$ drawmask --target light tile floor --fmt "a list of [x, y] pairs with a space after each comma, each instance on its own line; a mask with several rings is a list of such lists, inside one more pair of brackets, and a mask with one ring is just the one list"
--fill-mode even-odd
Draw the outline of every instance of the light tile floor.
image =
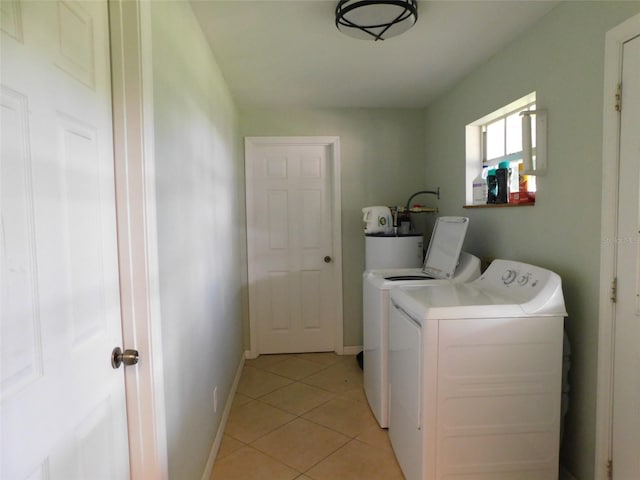
[[247, 360], [236, 393], [213, 472], [212, 480], [362, 480], [400, 480], [404, 478], [396, 461], [385, 430], [379, 427], [365, 400], [362, 384], [362, 373], [354, 356], [338, 356], [332, 353], [263, 355], [254, 360]]

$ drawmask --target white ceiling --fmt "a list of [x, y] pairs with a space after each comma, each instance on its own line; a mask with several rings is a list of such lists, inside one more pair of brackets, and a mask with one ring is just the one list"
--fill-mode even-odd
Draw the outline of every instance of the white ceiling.
[[399, 36], [380, 42], [354, 39], [339, 32], [335, 26], [334, 10], [338, 0], [191, 0], [194, 12], [202, 27], [233, 96], [240, 107], [424, 107], [479, 65], [485, 62], [554, 7], [559, 2], [539, 0], [464, 1], [460, 0], [419, 1], [418, 23], [410, 30]]

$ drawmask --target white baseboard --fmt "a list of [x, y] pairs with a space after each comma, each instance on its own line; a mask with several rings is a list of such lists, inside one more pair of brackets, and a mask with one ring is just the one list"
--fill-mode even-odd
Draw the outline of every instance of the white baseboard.
[[[359, 353], [363, 350], [362, 346], [344, 346], [341, 354], [344, 355], [355, 355]], [[252, 359], [257, 357], [254, 357], [250, 350], [246, 350], [244, 354], [245, 359]]]
[[245, 360], [245, 354], [243, 353], [237, 368], [235, 377], [227, 399], [218, 429], [205, 468], [202, 478], [202, 480], [208, 480], [211, 478], [214, 464], [221, 444], [224, 432], [238, 384], [242, 373]]
[[364, 347], [360, 346], [344, 346], [343, 349], [343, 355], [356, 355], [362, 351]]

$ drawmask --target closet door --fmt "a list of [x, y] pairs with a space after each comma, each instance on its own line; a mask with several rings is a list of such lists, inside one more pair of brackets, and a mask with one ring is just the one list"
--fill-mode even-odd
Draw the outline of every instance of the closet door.
[[2, 0], [1, 153], [0, 175], [1, 241], [0, 257], [1, 309], [1, 364], [0, 386], [1, 430], [0, 477], [4, 479], [124, 479], [129, 477], [128, 446], [123, 369], [113, 370], [110, 360], [112, 348], [122, 345], [115, 213], [108, 16], [107, 1], [78, 2], [54, 1], [11, 2]]
[[311, 138], [247, 138], [246, 145], [248, 250], [249, 254], [249, 289], [252, 345], [257, 344], [257, 353], [276, 353], [333, 351], [341, 348], [342, 314], [340, 283], [341, 275], [339, 236], [340, 218], [335, 207], [339, 195], [335, 175], [336, 155], [335, 142]]
[[623, 49], [622, 88], [622, 107], [620, 115], [620, 166], [616, 270], [617, 274], [617, 300], [615, 304], [615, 336], [613, 404], [613, 434], [612, 441], [613, 479], [618, 480], [636, 478], [640, 469], [640, 379], [640, 352], [638, 345], [640, 338], [640, 183], [640, 79], [640, 36], [625, 43]]

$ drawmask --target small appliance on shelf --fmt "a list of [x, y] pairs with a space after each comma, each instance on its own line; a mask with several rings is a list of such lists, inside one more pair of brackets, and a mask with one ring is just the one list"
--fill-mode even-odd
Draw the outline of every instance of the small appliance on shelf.
[[391, 210], [388, 206], [370, 206], [362, 209], [363, 215], [363, 220], [366, 224], [364, 230], [365, 234], [384, 233], [393, 233], [393, 224]]

